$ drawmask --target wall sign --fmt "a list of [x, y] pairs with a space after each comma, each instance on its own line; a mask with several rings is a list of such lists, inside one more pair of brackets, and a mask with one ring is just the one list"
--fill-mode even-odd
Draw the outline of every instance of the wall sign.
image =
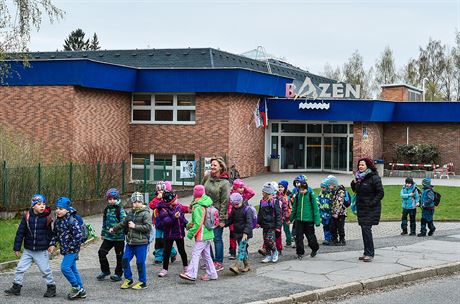
[[353, 98], [360, 99], [360, 85], [356, 85], [354, 86], [350, 84], [336, 83], [331, 84], [329, 83], [319, 83], [318, 86], [314, 85], [309, 77], [306, 77], [304, 81], [301, 86], [297, 89], [294, 83], [286, 84], [286, 89], [285, 96], [288, 98], [314, 98], [312, 99], [321, 98]]
[[188, 178], [194, 178], [196, 175], [196, 161], [180, 161], [180, 177], [181, 179]]

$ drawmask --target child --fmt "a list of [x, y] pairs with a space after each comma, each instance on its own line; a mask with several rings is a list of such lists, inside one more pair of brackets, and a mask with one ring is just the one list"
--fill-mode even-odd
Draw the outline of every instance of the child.
[[289, 226], [290, 222], [289, 218], [292, 210], [292, 206], [289, 200], [290, 191], [288, 189], [288, 184], [289, 184], [287, 180], [281, 180], [278, 184], [278, 198], [282, 204], [282, 209], [281, 207], [282, 212], [283, 228], [285, 234], [286, 240], [286, 246], [291, 246], [292, 244], [292, 238]]
[[[47, 285], [47, 289], [43, 297], [54, 297], [56, 294], [56, 286], [49, 263], [49, 255], [48, 251], [52, 235], [52, 219], [50, 207], [46, 207], [46, 201], [44, 196], [40, 194], [35, 194], [31, 200], [31, 208], [23, 216], [20, 224], [17, 230], [13, 249], [17, 257], [21, 257], [17, 265], [13, 285], [10, 289], [4, 291], [6, 295], [19, 295], [22, 287], [25, 271], [34, 263], [36, 264], [43, 275]], [[20, 250], [23, 242], [24, 244], [24, 251], [22, 257]]]
[[306, 181], [300, 181], [298, 188], [298, 193], [294, 198], [294, 202], [292, 212], [290, 218], [291, 221], [295, 220], [297, 222], [296, 227], [296, 248], [297, 258], [301, 260], [305, 252], [303, 240], [304, 234], [307, 236], [308, 244], [312, 251], [311, 250], [310, 257], [315, 257], [319, 248], [319, 246], [315, 235], [314, 226], [320, 226], [320, 217], [315, 195], [311, 189], [310, 190]]
[[[298, 192], [298, 188], [300, 184], [301, 181], [306, 181], [306, 177], [304, 175], [300, 175], [294, 178], [293, 185], [294, 186], [291, 191], [289, 198], [292, 207], [294, 199], [295, 196]], [[296, 225], [295, 221], [291, 221], [292, 223], [292, 238], [296, 239]], [[292, 244], [292, 248], [294, 248], [296, 247], [296, 243], [294, 241]]]
[[[237, 193], [238, 193], [242, 196], [244, 201], [248, 202], [255, 194], [255, 192], [250, 187], [246, 186], [245, 186], [244, 182], [240, 179], [237, 179], [233, 181], [233, 186], [231, 192], [230, 190], [230, 194]], [[235, 260], [236, 258], [236, 254], [237, 242], [233, 232], [234, 230], [234, 226], [230, 224], [229, 228], [230, 232], [229, 241], [230, 245], [229, 250], [229, 260]], [[228, 206], [228, 215], [230, 216], [232, 211], [232, 207], [233, 207], [231, 203], [229, 203]]]
[[[109, 229], [109, 233], [116, 233], [122, 229], [125, 231], [126, 243], [122, 261], [125, 280], [120, 289], [126, 289], [131, 288], [136, 290], [147, 289], [146, 258], [151, 230], [149, 209], [144, 204], [144, 198], [141, 192], [134, 192], [131, 196], [132, 208], [123, 221], [114, 227]], [[134, 284], [130, 263], [135, 255], [139, 279], [138, 283]]]
[[275, 201], [274, 195], [276, 191], [270, 182], [266, 182], [263, 186], [262, 193], [262, 198], [260, 202], [257, 221], [259, 226], [262, 227], [263, 231], [264, 248], [266, 249], [266, 257], [262, 261], [263, 263], [274, 262], [274, 263], [278, 261], [279, 255], [275, 243], [275, 231], [281, 232], [281, 212], [279, 203], [277, 199]]
[[414, 181], [411, 177], [407, 177], [405, 181], [405, 185], [401, 189], [400, 195], [402, 199], [402, 205], [403, 211], [402, 209], [401, 228], [402, 230], [401, 235], [405, 235], [408, 234], [407, 226], [407, 217], [409, 214], [410, 224], [410, 235], [416, 235], [416, 205], [419, 203], [420, 199], [419, 191]]
[[337, 246], [346, 246], [345, 233], [345, 228], [344, 230], [346, 215], [346, 208], [351, 204], [350, 197], [347, 193], [345, 188], [343, 185], [339, 185], [338, 180], [335, 176], [330, 175], [328, 178], [329, 188], [331, 195], [331, 215], [330, 228], [332, 236], [332, 245]]
[[[248, 203], [241, 194], [237, 193], [230, 194], [230, 202], [233, 206], [233, 210], [231, 215], [226, 221], [225, 226], [234, 225], [234, 233], [236, 240], [239, 245], [239, 253], [235, 263], [229, 270], [238, 275], [241, 272], [246, 272], [250, 271], [250, 265], [248, 259], [248, 240], [252, 238], [253, 222], [253, 217], [252, 210], [249, 206]], [[243, 267], [239, 264], [243, 262]]]
[[329, 190], [329, 180], [325, 177], [321, 182], [320, 186], [321, 188], [321, 193], [318, 195], [317, 200], [318, 205], [321, 219], [321, 222], [323, 226], [324, 240], [322, 244], [327, 246], [331, 244], [332, 238], [332, 234], [330, 230], [331, 212], [331, 194]]
[[193, 247], [191, 261], [185, 272], [180, 274], [180, 278], [191, 281], [195, 281], [197, 277], [200, 258], [201, 256], [205, 262], [206, 275], [202, 276], [201, 279], [205, 281], [214, 280], [218, 279], [218, 275], [210, 253], [211, 246], [211, 242], [214, 238], [214, 233], [212, 229], [208, 229], [204, 224], [206, 212], [206, 208], [212, 205], [212, 200], [205, 193], [205, 189], [203, 185], [195, 185], [193, 192], [194, 200], [192, 210], [192, 220], [188, 226], [189, 230], [186, 236], [190, 239], [195, 238], [195, 243]]
[[[160, 220], [163, 226], [164, 232], [165, 247], [164, 248], [164, 257], [170, 257], [171, 252], [174, 241], [176, 243], [182, 262], [184, 269], [186, 273], [188, 264], [187, 256], [184, 245], [185, 229], [187, 222], [185, 218], [182, 206], [177, 200], [177, 196], [174, 192], [166, 191], [163, 194], [163, 199], [158, 204], [157, 208], [159, 211]], [[168, 274], [169, 260], [168, 258], [163, 258], [163, 270], [157, 275], [160, 277], [164, 277]]]
[[[162, 198], [164, 191], [172, 191], [172, 184], [168, 181], [159, 181], [156, 185], [155, 197], [150, 201], [149, 206], [153, 211], [152, 222], [155, 227], [155, 239], [154, 262], [156, 264], [163, 264], [164, 242], [164, 234], [163, 227], [161, 223], [159, 215], [159, 211], [157, 208], [158, 203]], [[177, 252], [175, 248], [176, 247], [172, 247], [170, 259], [172, 264], [176, 260]]]
[[426, 227], [427, 223], [429, 229], [428, 236], [432, 236], [436, 229], [433, 223], [434, 209], [435, 208], [434, 204], [434, 200], [435, 196], [433, 191], [433, 187], [431, 184], [431, 178], [424, 178], [422, 181], [423, 190], [420, 204], [415, 205], [418, 207], [419, 206], [422, 208], [421, 227], [420, 233], [416, 236], [421, 237], [425, 237], [427, 232]]
[[103, 241], [99, 249], [98, 253], [101, 270], [101, 273], [97, 276], [97, 280], [101, 281], [110, 275], [110, 270], [109, 263], [107, 259], [107, 255], [112, 248], [115, 248], [116, 260], [115, 274], [109, 277], [114, 282], [121, 281], [123, 273], [122, 260], [124, 249], [124, 239], [125, 237], [123, 231], [121, 231], [115, 234], [110, 234], [108, 229], [112, 228], [122, 222], [126, 216], [125, 211], [121, 203], [119, 190], [112, 188], [106, 192], [106, 199], [108, 204], [104, 210], [101, 237]]
[[68, 295], [68, 299], [73, 300], [82, 298], [86, 298], [86, 290], [85, 290], [78, 270], [76, 264], [82, 241], [82, 229], [79, 222], [76, 218], [76, 210], [71, 205], [70, 199], [66, 197], [61, 197], [55, 202], [57, 219], [54, 227], [53, 238], [51, 242], [52, 245], [49, 251], [53, 252], [55, 248], [55, 245], [58, 241], [60, 245], [60, 253], [63, 257], [61, 264], [61, 271], [73, 288]]

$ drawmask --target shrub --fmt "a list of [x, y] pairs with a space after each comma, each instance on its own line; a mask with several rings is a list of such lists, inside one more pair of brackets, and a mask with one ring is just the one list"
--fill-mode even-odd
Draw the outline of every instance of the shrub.
[[399, 162], [418, 163], [428, 164], [433, 163], [437, 163], [440, 159], [439, 152], [437, 146], [430, 144], [415, 144], [411, 145], [395, 145], [395, 160]]

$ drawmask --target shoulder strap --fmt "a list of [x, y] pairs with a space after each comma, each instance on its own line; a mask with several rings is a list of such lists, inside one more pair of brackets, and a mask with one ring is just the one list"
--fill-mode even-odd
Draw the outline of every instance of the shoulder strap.
[[25, 219], [26, 223], [26, 225], [29, 231], [31, 231], [30, 228], [29, 222], [30, 216], [29, 210], [27, 210], [24, 214]]
[[116, 205], [115, 212], [116, 217], [118, 221], [119, 223], [121, 219], [121, 207], [120, 205]]

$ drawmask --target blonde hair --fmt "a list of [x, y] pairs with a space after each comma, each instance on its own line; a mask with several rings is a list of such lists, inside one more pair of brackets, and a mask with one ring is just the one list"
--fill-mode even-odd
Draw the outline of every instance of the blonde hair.
[[273, 195], [271, 194], [267, 194], [269, 193], [262, 192], [262, 197], [265, 201], [266, 200], [268, 199], [270, 195]]
[[226, 172], [227, 171], [227, 167], [223, 158], [221, 157], [216, 157], [216, 156], [211, 158], [211, 162], [213, 161], [217, 161], [219, 163], [220, 169], [220, 173]]

